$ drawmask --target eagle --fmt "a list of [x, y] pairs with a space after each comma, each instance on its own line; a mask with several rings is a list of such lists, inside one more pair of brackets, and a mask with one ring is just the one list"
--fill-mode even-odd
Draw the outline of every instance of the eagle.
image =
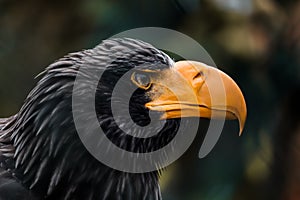
[[[93, 101], [97, 120], [106, 137], [116, 146], [129, 152], [144, 153], [156, 151], [170, 143], [175, 136], [183, 119], [216, 118], [238, 119], [241, 133], [246, 119], [246, 107], [245, 100], [241, 91], [235, 82], [223, 72], [200, 62], [183, 60], [176, 62], [164, 52], [145, 42], [129, 38], [114, 38], [104, 40], [95, 48], [69, 54], [49, 65], [39, 76], [39, 81], [28, 95], [18, 113], [11, 117], [0, 119], [0, 200], [24, 199], [39, 200], [104, 200], [108, 199], [125, 200], [139, 199], [150, 200], [162, 200], [159, 184], [159, 179], [162, 172], [161, 168], [143, 173], [133, 173], [116, 169], [101, 162], [89, 152], [78, 135], [73, 113], [73, 97], [81, 99], [90, 98], [85, 93], [92, 84], [93, 76], [98, 76], [93, 70], [102, 74], [97, 83]], [[128, 120], [132, 120], [137, 126], [143, 127], [154, 121], [164, 121], [164, 123], [156, 133], [135, 133], [137, 129], [126, 125]], [[121, 79], [123, 88], [133, 88], [132, 94], [121, 91], [125, 95], [130, 95], [129, 101], [118, 98], [112, 98], [116, 86]], [[216, 79], [220, 79], [222, 83], [226, 97], [225, 101], [219, 101], [219, 84], [214, 84]], [[121, 112], [115, 117], [112, 110], [113, 102], [128, 112]], [[90, 111], [81, 111], [78, 104], [79, 116], [89, 122]], [[84, 77], [75, 91], [74, 86], [79, 74]], [[90, 131], [88, 126], [84, 131]], [[127, 117], [121, 114], [128, 113]]]

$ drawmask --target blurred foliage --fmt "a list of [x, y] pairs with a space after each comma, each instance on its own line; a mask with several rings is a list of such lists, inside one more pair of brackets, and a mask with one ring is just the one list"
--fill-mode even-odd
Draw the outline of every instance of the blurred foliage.
[[[241, 138], [231, 133], [237, 131], [237, 123], [228, 121], [221, 137], [215, 148], [206, 158], [199, 160], [197, 155], [201, 142], [201, 136], [178, 162], [174, 163], [162, 178], [163, 192], [164, 199], [202, 199], [206, 200], [257, 199], [300, 199], [300, 180], [292, 178], [298, 169], [287, 164], [298, 154], [286, 148], [291, 145], [299, 151], [299, 143], [294, 142], [300, 134], [297, 128], [290, 128], [292, 122], [294, 127], [299, 127], [299, 112], [292, 114], [288, 111], [299, 110], [299, 104], [283, 103], [292, 101], [299, 95], [300, 81], [300, 2], [295, 0], [244, 0], [162, 0], [144, 1], [132, 0], [128, 1], [82, 0], [49, 1], [27, 0], [22, 1], [10, 0], [0, 0], [0, 116], [5, 117], [17, 112], [26, 96], [35, 83], [34, 77], [53, 61], [70, 52], [93, 47], [109, 36], [128, 29], [145, 26], [157, 26], [175, 29], [194, 38], [208, 51], [219, 67], [235, 79], [243, 91], [246, 98], [249, 114], [244, 134]], [[203, 124], [204, 130], [208, 123], [204, 120]]]

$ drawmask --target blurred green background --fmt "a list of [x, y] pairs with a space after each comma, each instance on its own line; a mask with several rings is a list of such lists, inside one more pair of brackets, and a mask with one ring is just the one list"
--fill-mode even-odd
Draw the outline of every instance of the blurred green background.
[[300, 1], [294, 0], [163, 0], [142, 1], [134, 0], [127, 1], [113, 0], [109, 1], [99, 0], [51, 0], [46, 1], [30, 0], [19, 1], [13, 0], [0, 0], [0, 117], [5, 117], [16, 113], [30, 90], [36, 82], [34, 77], [48, 65], [67, 53], [93, 47], [104, 39], [127, 29], [148, 26], [154, 26], [174, 29], [188, 35], [198, 41], [211, 55], [218, 67], [230, 75], [240, 86], [245, 96], [248, 108], [248, 116], [244, 133], [241, 137], [237, 137], [238, 127], [236, 122], [227, 122], [222, 135], [214, 150], [205, 159], [197, 159], [200, 143], [190, 149], [184, 156], [165, 171], [161, 183], [164, 200], [240, 200], [265, 199], [300, 200], [300, 54]]

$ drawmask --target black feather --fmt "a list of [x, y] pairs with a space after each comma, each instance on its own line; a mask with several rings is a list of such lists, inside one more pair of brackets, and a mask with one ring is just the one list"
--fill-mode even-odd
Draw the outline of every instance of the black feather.
[[[114, 119], [110, 109], [112, 91], [119, 78], [129, 70], [140, 65], [146, 69], [168, 68], [173, 65], [173, 61], [165, 54], [147, 43], [131, 39], [113, 39], [104, 41], [93, 49], [69, 54], [48, 67], [39, 75], [40, 79], [28, 96], [18, 114], [8, 119], [0, 119], [0, 199], [47, 199], [68, 200], [91, 199], [95, 200], [106, 199], [116, 199], [129, 200], [134, 199], [157, 200], [161, 199], [158, 181], [160, 171], [137, 174], [122, 172], [109, 168], [98, 161], [85, 149], [77, 134], [72, 113], [72, 95], [76, 95], [81, 98], [87, 98], [83, 90], [73, 91], [74, 82], [80, 67], [102, 71], [103, 75], [97, 87], [96, 100], [96, 111], [99, 122], [107, 137], [117, 146], [131, 152], [149, 152], [157, 150], [170, 142], [178, 129], [179, 119], [168, 120], [163, 129], [155, 136], [148, 138], [136, 138], [125, 133], [117, 126], [116, 120], [125, 120], [121, 122], [126, 124], [126, 118], [122, 117]], [[142, 105], [149, 99], [142, 90], [138, 90], [133, 96], [130, 108], [131, 116], [136, 123], [146, 124], [149, 119], [148, 112]], [[97, 74], [87, 73], [82, 75], [88, 79], [81, 85], [80, 89], [90, 89], [89, 79]], [[89, 120], [89, 113], [83, 113], [81, 117]], [[94, 130], [83, 127], [88, 133]]]

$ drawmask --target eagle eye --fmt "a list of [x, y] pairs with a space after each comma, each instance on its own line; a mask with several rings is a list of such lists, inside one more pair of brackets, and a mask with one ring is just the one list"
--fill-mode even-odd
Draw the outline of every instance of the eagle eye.
[[131, 77], [131, 79], [133, 82], [134, 83], [139, 87], [146, 90], [147, 89], [149, 89], [151, 85], [151, 80], [149, 76], [150, 75], [148, 75], [144, 73], [138, 72], [134, 72]]

